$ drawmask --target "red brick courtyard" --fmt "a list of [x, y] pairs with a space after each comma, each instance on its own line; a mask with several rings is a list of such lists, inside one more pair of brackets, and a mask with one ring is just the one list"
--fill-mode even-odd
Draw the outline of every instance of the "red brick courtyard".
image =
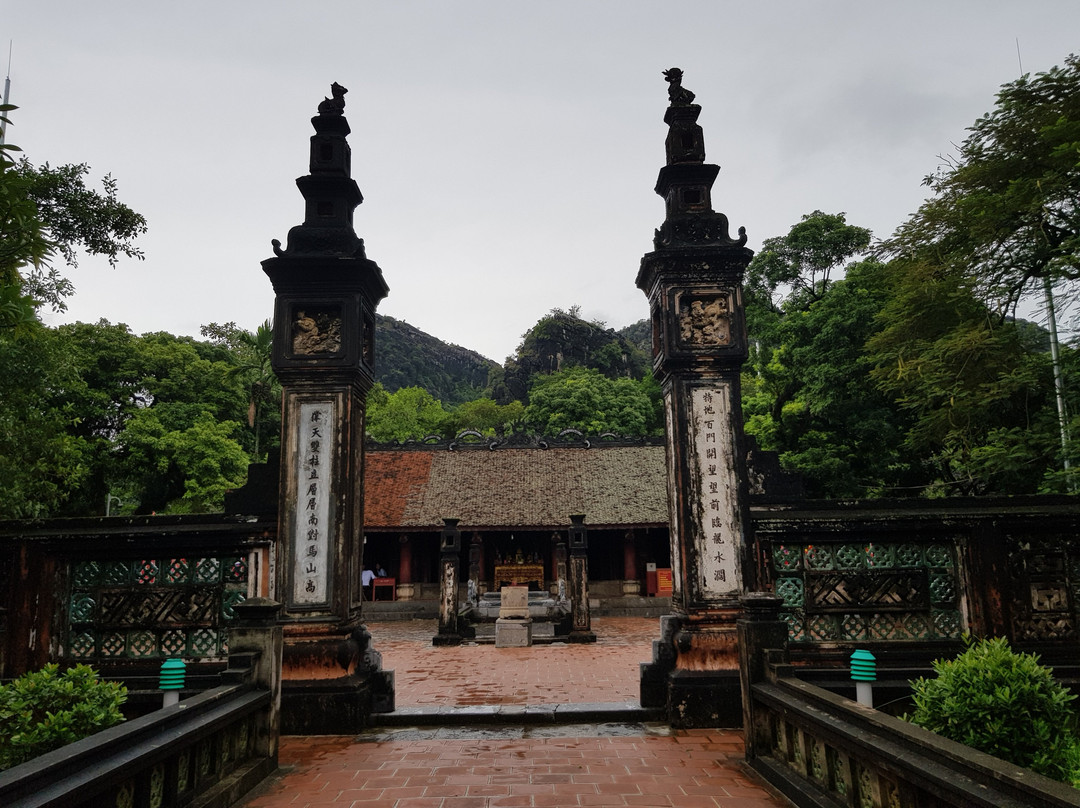
[[[281, 772], [245, 803], [250, 808], [305, 808], [309, 806], [385, 806], [389, 808], [478, 808], [491, 806], [665, 806], [692, 808], [761, 808], [791, 805], [770, 792], [742, 765], [742, 732], [726, 730], [674, 731], [661, 723], [463, 726], [373, 729], [355, 737], [286, 737], [281, 742]], [[434, 648], [430, 641], [437, 628], [432, 621], [368, 624], [387, 669], [395, 669], [397, 708], [422, 708], [638, 701], [638, 664], [651, 658], [651, 642], [660, 632], [657, 619], [593, 618], [596, 645], [538, 645], [521, 650], [484, 645]]]

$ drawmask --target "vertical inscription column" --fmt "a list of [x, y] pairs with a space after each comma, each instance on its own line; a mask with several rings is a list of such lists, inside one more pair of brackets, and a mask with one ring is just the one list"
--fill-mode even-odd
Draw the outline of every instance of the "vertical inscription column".
[[736, 450], [736, 436], [731, 431], [731, 390], [727, 387], [713, 386], [692, 389], [690, 417], [693, 453], [691, 461], [700, 482], [700, 505], [690, 511], [697, 516], [694, 533], [701, 594], [707, 598], [721, 598], [742, 591], [740, 552], [743, 534], [742, 513], [739, 498], [740, 483]]
[[298, 450], [295, 455], [297, 487], [294, 520], [294, 556], [292, 560], [292, 607], [316, 607], [330, 605], [329, 587], [333, 572], [333, 557], [330, 552], [330, 488], [333, 430], [335, 422], [333, 401], [300, 403], [298, 422], [296, 426]]

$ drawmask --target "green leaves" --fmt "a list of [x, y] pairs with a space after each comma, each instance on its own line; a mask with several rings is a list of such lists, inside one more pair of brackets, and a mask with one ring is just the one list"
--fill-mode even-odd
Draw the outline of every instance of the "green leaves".
[[[256, 432], [244, 427], [252, 395], [252, 377], [236, 370], [250, 358], [228, 347], [162, 333], [134, 335], [124, 326], [103, 321], [47, 328], [36, 322], [23, 336], [0, 332], [0, 518], [104, 513], [107, 498], [118, 498], [112, 513], [203, 512], [221, 509], [225, 491], [244, 483], [248, 461], [257, 450]], [[277, 441], [279, 408], [265, 405], [256, 423], [266, 445]], [[260, 401], [271, 401], [274, 387]]]
[[565, 429], [576, 429], [590, 436], [610, 432], [625, 436], [642, 436], [662, 433], [659, 410], [649, 393], [659, 396], [658, 386], [649, 387], [644, 383], [627, 378], [609, 379], [597, 370], [579, 367], [536, 377], [529, 393], [529, 404], [525, 410], [525, 419], [538, 435], [555, 435]]
[[1070, 705], [1076, 698], [1053, 679], [1051, 670], [1040, 665], [1036, 655], [1013, 653], [1004, 637], [970, 642], [968, 649], [954, 660], [935, 660], [936, 679], [921, 678], [912, 682], [915, 713], [907, 718], [915, 724], [956, 741], [1062, 781], [1076, 781], [1080, 776], [1080, 741], [1077, 736], [1076, 716]]
[[[12, 170], [22, 180], [27, 197], [35, 204], [38, 218], [67, 265], [72, 268], [77, 267], [79, 252], [105, 256], [113, 267], [121, 256], [142, 261], [144, 253], [133, 243], [136, 238], [147, 231], [147, 223], [144, 217], [120, 202], [117, 197], [117, 181], [108, 174], [101, 181], [102, 191], [87, 187], [86, 180], [91, 170], [87, 164], [64, 165], [53, 168], [47, 162], [36, 168], [24, 157]], [[38, 283], [45, 291], [47, 301], [55, 307], [63, 308], [62, 298], [71, 292], [70, 288], [46, 287], [39, 276]]]
[[777, 311], [806, 305], [826, 292], [832, 274], [854, 257], [865, 252], [870, 245], [871, 233], [868, 229], [846, 224], [845, 214], [826, 214], [818, 210], [804, 216], [785, 236], [766, 239], [748, 267], [746, 285], [748, 294]]
[[996, 107], [973, 124], [957, 155], [925, 182], [935, 194], [883, 245], [885, 253], [911, 262], [928, 261], [943, 272], [968, 278], [987, 308], [999, 313], [1009, 311], [1024, 295], [1041, 289], [1041, 278], [1070, 282], [1080, 278], [1080, 119], [1080, 57], [1069, 56], [1064, 65], [1033, 77], [1027, 75], [1000, 88]]
[[[908, 483], [910, 462], [902, 456], [903, 416], [873, 382], [865, 343], [877, 328], [876, 318], [886, 299], [882, 265], [874, 261], [843, 265], [869, 246], [870, 231], [846, 223], [844, 215], [814, 212], [805, 216], [786, 236], [769, 239], [748, 267], [747, 319], [751, 350], [743, 381], [746, 430], [763, 448], [779, 452], [784, 467], [802, 474], [810, 496], [865, 497]], [[843, 269], [846, 277], [833, 279]]]
[[365, 431], [373, 440], [382, 442], [416, 440], [432, 435], [443, 436], [449, 429], [449, 416], [440, 402], [424, 389], [417, 387], [404, 387], [390, 394], [377, 384], [368, 397]]
[[123, 721], [120, 705], [126, 700], [127, 689], [119, 683], [100, 681], [96, 672], [87, 665], [78, 665], [61, 672], [56, 664], [50, 664], [40, 671], [30, 672], [0, 688], [0, 770], [7, 769]]

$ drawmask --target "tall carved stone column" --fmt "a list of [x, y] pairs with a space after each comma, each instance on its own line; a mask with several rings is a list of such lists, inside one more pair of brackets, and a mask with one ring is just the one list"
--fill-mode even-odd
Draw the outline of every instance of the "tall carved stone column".
[[596, 635], [592, 632], [588, 588], [587, 553], [587, 531], [584, 525], [585, 516], [581, 514], [570, 515], [571, 525], [569, 534], [570, 556], [569, 585], [571, 604], [571, 630], [567, 638], [570, 643], [589, 643], [597, 641]]
[[654, 191], [665, 199], [666, 218], [654, 236], [654, 250], [643, 257], [636, 284], [649, 297], [655, 372], [664, 389], [667, 424], [667, 454], [673, 578], [673, 607], [679, 626], [665, 641], [674, 643], [674, 656], [665, 647], [657, 657], [656, 665], [675, 663], [667, 678], [667, 705], [672, 722], [679, 726], [739, 726], [741, 722], [736, 624], [747, 561], [746, 471], [740, 395], [740, 371], [748, 353], [741, 286], [744, 271], [752, 256], [742, 227], [737, 238], [730, 238], [727, 217], [712, 209], [711, 190], [720, 167], [706, 163], [702, 129], [696, 122], [702, 108], [692, 103], [695, 95], [681, 86], [682, 71], [674, 68], [665, 72], [669, 87], [667, 164], [662, 168]]
[[440, 540], [440, 590], [438, 634], [433, 637], [433, 646], [460, 645], [463, 639], [459, 628], [459, 576], [461, 541], [461, 534], [457, 527], [459, 519], [445, 518]]
[[283, 732], [354, 731], [370, 711], [370, 665], [357, 674], [360, 638], [363, 513], [364, 416], [366, 396], [373, 383], [375, 308], [389, 291], [379, 267], [366, 257], [363, 242], [353, 230], [353, 211], [363, 198], [351, 175], [350, 128], [343, 114], [345, 89], [335, 83], [331, 98], [320, 103], [310, 144], [310, 173], [296, 180], [305, 201], [305, 220], [289, 231], [286, 248], [273, 241], [275, 256], [261, 263], [276, 292], [273, 366], [283, 388], [276, 597], [281, 603], [285, 643], [283, 667]]

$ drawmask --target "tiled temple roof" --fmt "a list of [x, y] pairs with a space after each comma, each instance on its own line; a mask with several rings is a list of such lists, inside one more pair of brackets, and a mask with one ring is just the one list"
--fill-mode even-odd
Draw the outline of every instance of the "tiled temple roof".
[[666, 525], [668, 521], [665, 450], [662, 444], [584, 448], [507, 448], [454, 451], [426, 449], [382, 450], [369, 448], [366, 454], [365, 489], [365, 529], [440, 528], [444, 517], [459, 518], [462, 529], [530, 526], [544, 529], [566, 527], [571, 513], [585, 513], [587, 526], [631, 526]]

